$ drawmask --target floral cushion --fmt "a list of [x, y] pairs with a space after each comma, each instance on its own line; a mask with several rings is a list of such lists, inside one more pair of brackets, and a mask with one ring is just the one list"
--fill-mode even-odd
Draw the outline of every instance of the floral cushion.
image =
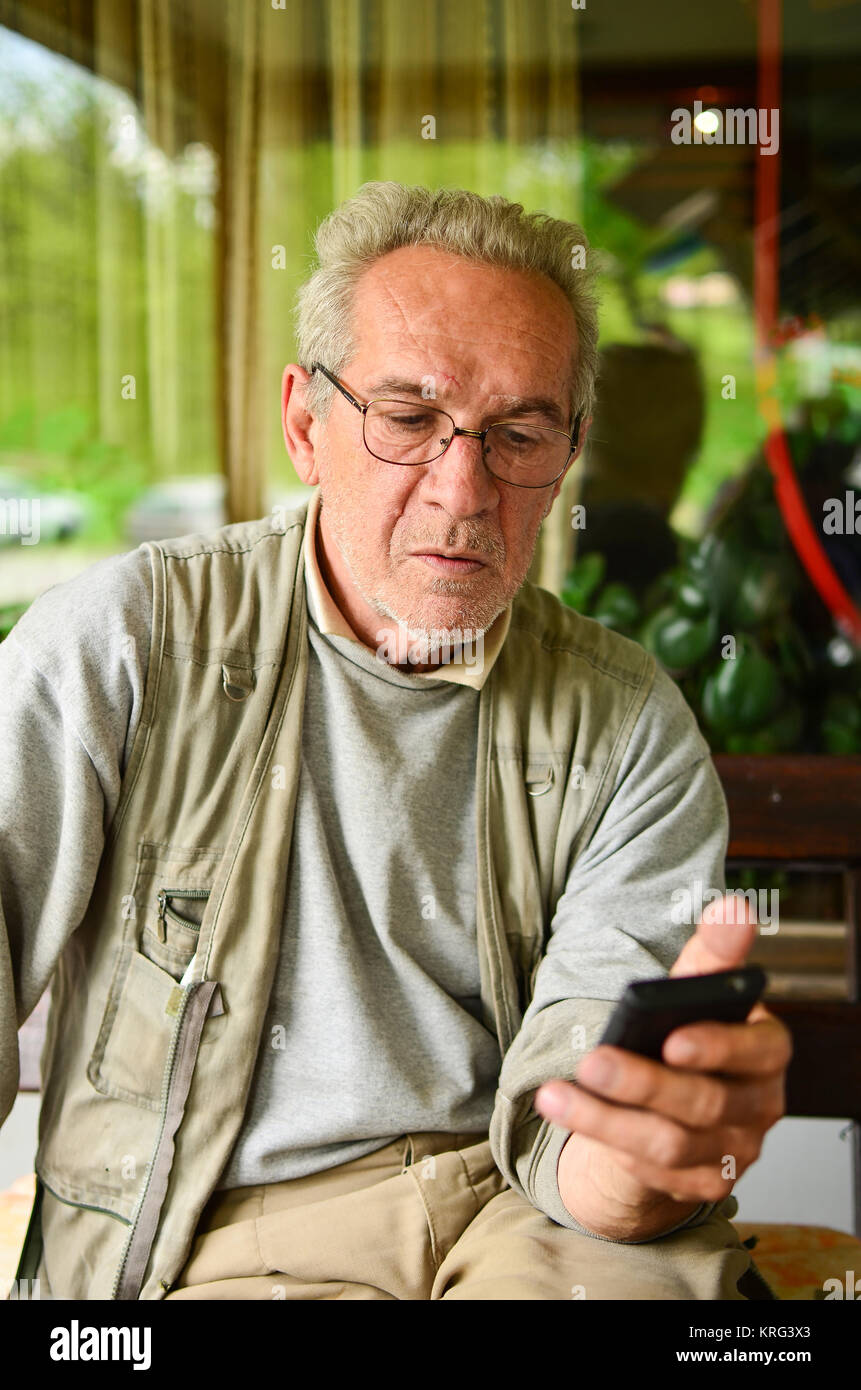
[[[825, 1227], [732, 1221], [742, 1242], [750, 1249], [758, 1270], [779, 1299], [809, 1301], [847, 1296], [847, 1286], [854, 1291], [851, 1296], [861, 1301], [861, 1241], [849, 1234]], [[830, 1281], [839, 1281], [839, 1289]]]
[[15, 1276], [26, 1233], [35, 1192], [35, 1173], [16, 1180], [8, 1190], [0, 1192], [0, 1298], [6, 1299]]

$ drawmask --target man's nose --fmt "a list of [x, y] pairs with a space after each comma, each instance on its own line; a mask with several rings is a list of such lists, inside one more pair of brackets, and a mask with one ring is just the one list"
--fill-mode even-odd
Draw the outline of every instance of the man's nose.
[[427, 500], [436, 502], [453, 516], [467, 517], [493, 508], [498, 504], [499, 496], [493, 476], [489, 473], [483, 458], [484, 444], [481, 438], [457, 433], [444, 454], [430, 464], [426, 478], [425, 496]]

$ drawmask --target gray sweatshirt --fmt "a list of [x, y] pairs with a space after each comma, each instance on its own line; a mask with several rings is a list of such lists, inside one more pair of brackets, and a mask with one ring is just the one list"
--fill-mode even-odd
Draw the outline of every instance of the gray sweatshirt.
[[[304, 1176], [370, 1152], [411, 1129], [487, 1133], [501, 1062], [498, 1042], [481, 1021], [475, 914], [474, 764], [478, 691], [467, 685], [402, 673], [346, 637], [322, 632], [309, 589], [309, 661], [300, 780], [279, 963], [242, 1130], [218, 1185], [224, 1188]], [[86, 909], [139, 718], [149, 653], [152, 606], [149, 556], [142, 548], [101, 562], [39, 597], [0, 648], [0, 738], [13, 755], [0, 766], [0, 902], [20, 980], [19, 1024], [37, 1003], [59, 953]], [[693, 716], [673, 683], [660, 671], [624, 755], [612, 798], [592, 838], [570, 870], [525, 1021], [560, 999], [616, 1000], [629, 980], [666, 973], [694, 928], [672, 921], [673, 893], [694, 883], [722, 888], [727, 813]]]

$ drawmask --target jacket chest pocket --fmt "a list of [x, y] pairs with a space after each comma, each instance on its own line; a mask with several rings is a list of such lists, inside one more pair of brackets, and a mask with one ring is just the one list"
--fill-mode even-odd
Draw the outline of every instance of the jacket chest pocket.
[[221, 851], [145, 844], [140, 847], [133, 891], [124, 901], [128, 906], [123, 937], [118, 952], [99, 1032], [88, 1065], [88, 1078], [98, 1091], [149, 1109], [159, 1109], [180, 994], [179, 985], [196, 955], [203, 918], [221, 858]]
[[180, 979], [196, 954], [201, 921], [212, 888], [176, 886], [166, 882], [151, 887], [150, 895], [155, 901], [148, 904], [140, 935], [140, 952], [176, 980]]

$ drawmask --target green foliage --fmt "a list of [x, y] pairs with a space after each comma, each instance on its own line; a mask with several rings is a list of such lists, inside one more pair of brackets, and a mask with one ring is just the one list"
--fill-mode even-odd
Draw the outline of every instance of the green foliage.
[[[740, 753], [775, 753], [797, 750], [846, 754], [861, 752], [861, 653], [835, 643], [833, 630], [820, 616], [811, 620], [811, 586], [787, 538], [774, 497], [770, 472], [761, 457], [754, 463], [711, 530], [699, 541], [680, 538], [677, 563], [655, 580], [641, 598], [619, 583], [606, 581], [605, 557], [592, 551], [582, 555], [567, 576], [561, 597], [567, 604], [644, 645], [677, 682], [696, 714], [713, 751]], [[790, 438], [793, 452], [803, 459], [810, 441], [804, 432]]]
[[[131, 95], [84, 69], [40, 50], [37, 60], [27, 56], [18, 37], [0, 29], [0, 246], [0, 446], [2, 466], [32, 474], [39, 484], [85, 491], [94, 515], [90, 539], [120, 541], [119, 522], [126, 502], [138, 494], [144, 469], [149, 483], [171, 471], [212, 471], [218, 467], [215, 374], [214, 234], [211, 196], [193, 176], [202, 147], [191, 145], [171, 160], [149, 141], [138, 112], [136, 138], [119, 149], [119, 119], [136, 111]], [[135, 397], [121, 396], [123, 377], [135, 376]]]
[[[41, 415], [31, 402], [0, 426], [0, 463], [31, 478], [36, 488], [43, 493], [61, 492], [81, 495], [90, 517], [77, 538], [95, 545], [114, 543], [123, 532], [124, 519], [129, 507], [150, 483], [150, 472], [145, 462], [120, 445], [109, 443], [97, 437], [91, 414], [79, 405], [69, 405]], [[16, 438], [35, 438], [39, 447], [35, 453], [24, 452], [9, 445]]]

